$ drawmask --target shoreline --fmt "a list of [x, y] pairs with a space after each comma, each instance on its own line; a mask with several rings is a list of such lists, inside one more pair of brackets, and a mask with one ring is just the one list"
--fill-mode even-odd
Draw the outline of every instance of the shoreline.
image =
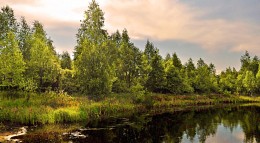
[[203, 108], [207, 106], [229, 105], [233, 104], [238, 105], [242, 103], [260, 103], [260, 97], [254, 97], [230, 95], [229, 96], [219, 95], [171, 95], [157, 94], [153, 93], [142, 98], [143, 99], [139, 99], [133, 94], [114, 94], [106, 97], [98, 102], [90, 99], [86, 96], [72, 96], [65, 94], [59, 94], [51, 92], [49, 93], [31, 94], [29, 100], [23, 95], [18, 97], [6, 98], [0, 91], [0, 123], [5, 122], [16, 123], [24, 125], [52, 124], [61, 123], [71, 123], [88, 122], [94, 120], [100, 120], [112, 117], [123, 117], [141, 113], [142, 114], [150, 113], [151, 114], [159, 114], [166, 111], [183, 111], [194, 108]]

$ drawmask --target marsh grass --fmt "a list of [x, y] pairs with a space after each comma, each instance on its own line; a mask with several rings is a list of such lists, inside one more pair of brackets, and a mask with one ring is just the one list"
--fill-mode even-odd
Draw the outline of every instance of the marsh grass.
[[127, 93], [123, 94], [112, 94], [103, 98], [98, 101], [90, 99], [86, 96], [79, 96], [77, 95], [71, 96], [65, 93], [56, 93], [54, 92], [38, 93], [14, 92], [10, 93], [10, 98], [8, 92], [0, 92], [0, 122], [6, 121], [8, 122], [24, 124], [44, 124], [86, 122], [99, 119], [105, 119], [111, 117], [117, 117], [128, 116], [135, 113], [144, 112], [148, 112], [155, 109], [180, 108], [190, 106], [211, 105], [225, 103], [240, 103], [245, 102], [249, 103], [256, 102], [260, 102], [260, 98], [258, 97], [235, 96], [211, 95], [206, 96], [194, 95], [184, 96], [186, 95], [179, 96], [160, 94], [143, 94], [143, 95]]
[[122, 115], [126, 113], [133, 113], [136, 106], [126, 97], [124, 101], [123, 95], [121, 99], [116, 97], [112, 95], [108, 98], [104, 98], [103, 100], [99, 101], [90, 100], [85, 96], [70, 96], [65, 93], [61, 93], [49, 92], [38, 94], [34, 93], [30, 93], [30, 100], [27, 100], [27, 95], [20, 96], [28, 93], [19, 93], [19, 97], [16, 95], [12, 95], [12, 97], [8, 97], [8, 92], [3, 92], [5, 93], [0, 93], [0, 122], [2, 121], [15, 122], [23, 124], [45, 124], [62, 123], [79, 122], [83, 122], [91, 120], [102, 119], [113, 116], [118, 116]]

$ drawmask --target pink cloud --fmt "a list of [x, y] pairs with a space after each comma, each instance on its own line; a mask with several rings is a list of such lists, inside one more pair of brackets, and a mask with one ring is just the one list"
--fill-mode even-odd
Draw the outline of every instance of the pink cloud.
[[127, 28], [131, 36], [137, 39], [144, 39], [151, 38], [157, 40], [181, 40], [200, 45], [201, 47], [210, 51], [214, 51], [228, 47], [228, 50], [233, 51], [243, 51], [247, 50], [260, 53], [260, 49], [256, 47], [260, 45], [259, 37], [260, 39], [260, 28], [257, 24], [240, 21], [234, 21], [222, 19], [204, 19], [198, 18], [203, 16], [208, 11], [203, 11], [200, 9], [196, 9], [185, 4], [177, 0], [162, 0], [159, 2], [155, 0], [128, 0], [130, 1], [122, 0], [111, 0], [104, 8], [106, 19], [106, 24], [109, 30], [112, 31], [118, 28], [119, 29]]
[[[102, 0], [97, 0], [105, 14], [105, 27], [111, 33], [117, 30], [117, 29], [122, 30], [126, 27], [132, 39], [146, 39], [148, 38], [152, 40], [180, 40], [196, 44], [209, 51], [216, 51], [220, 49], [227, 49], [228, 51], [237, 52], [248, 50], [255, 53], [255, 52], [260, 53], [259, 44], [260, 46], [260, 28], [257, 24], [244, 21], [234, 21], [223, 19], [200, 19], [206, 14], [208, 9], [204, 10], [192, 7], [178, 0], [163, 0], [159, 1], [155, 0], [112, 0], [108, 1]], [[75, 29], [79, 28], [81, 19], [83, 19], [84, 10], [87, 10], [89, 1], [81, 0], [77, 0], [73, 1], [69, 0], [26, 0], [22, 1], [18, 0], [5, 0], [1, 1], [0, 6], [10, 5], [13, 8], [18, 20], [22, 16], [24, 16], [30, 24], [35, 20], [40, 21], [47, 29], [51, 29], [62, 26], [67, 27], [71, 27]], [[73, 31], [66, 31], [59, 30], [57, 35], [70, 34], [73, 38], [78, 31], [71, 32]]]

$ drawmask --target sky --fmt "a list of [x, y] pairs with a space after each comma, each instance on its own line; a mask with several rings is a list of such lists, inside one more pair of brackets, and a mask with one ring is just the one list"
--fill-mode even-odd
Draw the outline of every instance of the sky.
[[[172, 53], [176, 52], [183, 64], [187, 62], [188, 58], [192, 58], [195, 64], [200, 57], [207, 63], [212, 63], [216, 66], [217, 72], [224, 70], [228, 67], [240, 68], [240, 57], [244, 54], [247, 49], [253, 58], [254, 55], [260, 56], [260, 0], [164, 0], [96, 0], [105, 14], [105, 29], [110, 33], [120, 30], [127, 29], [133, 43], [139, 48], [143, 50], [146, 42], [149, 39], [160, 50], [160, 54], [164, 56], [168, 53]], [[76, 34], [80, 24], [80, 20], [84, 19], [84, 11], [88, 9], [88, 5], [91, 0], [0, 0], [0, 7], [8, 5], [13, 9], [16, 17], [19, 20], [23, 15], [30, 24], [35, 20], [41, 21], [49, 37], [54, 41], [54, 45], [59, 53], [63, 51], [68, 51], [72, 54], [76, 43]]]

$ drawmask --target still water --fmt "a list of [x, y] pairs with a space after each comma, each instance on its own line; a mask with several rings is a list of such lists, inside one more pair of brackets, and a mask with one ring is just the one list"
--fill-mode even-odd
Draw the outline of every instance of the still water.
[[[260, 107], [256, 106], [233, 106], [223, 107], [219, 107], [199, 109], [193, 109], [186, 111], [168, 112], [155, 115], [137, 115], [126, 118], [113, 118], [103, 121], [95, 121], [84, 124], [51, 125], [25, 127], [13, 126], [12, 128], [23, 135], [11, 136], [11, 140], [26, 142], [76, 142], [106, 143], [113, 142], [132, 143], [139, 142], [144, 143], [149, 142], [182, 143], [240, 143], [244, 142], [249, 143], [255, 143], [260, 142]], [[21, 129], [26, 129], [25, 133], [22, 133]], [[4, 135], [4, 131], [0, 131], [0, 135]]]

